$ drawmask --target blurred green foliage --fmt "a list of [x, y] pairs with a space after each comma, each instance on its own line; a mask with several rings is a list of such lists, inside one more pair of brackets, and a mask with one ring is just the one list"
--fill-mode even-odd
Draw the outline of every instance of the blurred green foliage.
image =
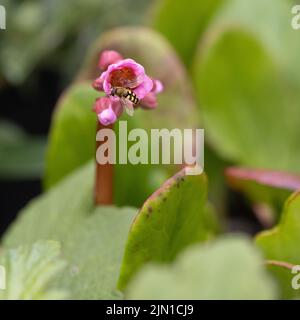
[[[289, 197], [285, 204], [279, 224], [275, 227], [273, 229], [262, 232], [256, 238], [256, 245], [261, 248], [264, 253], [266, 258], [270, 260], [284, 261], [293, 265], [300, 265], [300, 251], [299, 247], [300, 235], [300, 196], [299, 192]], [[283, 296], [285, 299], [292, 298], [299, 298], [299, 292], [292, 287], [292, 279], [295, 275], [291, 270], [274, 266], [270, 267], [271, 271], [275, 276], [282, 290]]]
[[76, 85], [69, 89], [59, 101], [53, 116], [52, 123], [52, 127], [49, 136], [46, 164], [46, 170], [44, 180], [45, 188], [49, 188], [77, 168], [86, 163], [94, 157], [95, 149], [95, 139], [97, 120], [94, 112], [92, 112], [92, 107], [96, 99], [99, 94], [92, 88], [89, 82], [84, 84]]
[[205, 32], [210, 22], [217, 10], [221, 8], [225, 0], [211, 0], [207, 1], [203, 0], [194, 0], [184, 1], [164, 0], [162, 1], [158, 1], [152, 13], [153, 17], [153, 27], [164, 35], [174, 47], [186, 65], [191, 65], [195, 51], [199, 41]]
[[106, 1], [100, 0], [27, 0], [23, 1], [17, 0], [4, 0], [0, 3], [5, 6], [7, 14], [7, 30], [1, 33], [0, 52], [0, 76], [13, 84], [19, 85], [23, 83], [35, 68], [42, 64], [59, 69], [69, 80], [78, 67], [87, 47], [102, 32], [110, 28], [121, 25], [136, 24], [142, 22], [144, 12], [152, 0], [112, 0]]
[[207, 31], [205, 43], [200, 41], [196, 55], [193, 73], [202, 114], [207, 134], [207, 139], [222, 156], [236, 163], [249, 166], [273, 169], [280, 169], [300, 173], [298, 139], [300, 133], [299, 110], [299, 88], [300, 68], [297, 62], [300, 46], [299, 35], [290, 25], [291, 18], [290, 7], [286, 1], [280, 0], [272, 1], [268, 0], [258, 1], [252, 1], [250, 7], [247, 1], [230, 1]]
[[151, 264], [145, 267], [136, 276], [126, 291], [126, 298], [131, 299], [172, 299], [176, 300], [185, 299], [190, 299], [194, 300], [199, 299], [223, 299], [227, 300], [234, 299], [243, 299], [247, 300], [252, 299], [258, 300], [265, 299], [275, 299], [278, 297], [276, 287], [273, 281], [264, 269], [262, 257], [253, 245], [250, 240], [240, 236], [233, 236], [229, 237], [222, 237], [206, 246], [201, 245], [193, 246], [180, 255], [177, 260], [173, 264], [166, 266]]

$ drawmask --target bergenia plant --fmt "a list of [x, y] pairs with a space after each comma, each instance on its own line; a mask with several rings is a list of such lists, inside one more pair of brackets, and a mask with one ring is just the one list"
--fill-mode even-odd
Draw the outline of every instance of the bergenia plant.
[[[140, 107], [144, 109], [155, 109], [157, 106], [157, 100], [156, 95], [163, 90], [163, 85], [159, 80], [154, 79], [147, 75], [143, 66], [132, 59], [124, 59], [119, 52], [111, 50], [106, 50], [101, 53], [98, 66], [102, 71], [99, 77], [93, 82], [93, 87], [98, 91], [104, 92], [105, 96], [98, 98], [95, 103], [94, 108], [99, 121], [97, 131], [103, 126], [112, 126], [121, 116], [125, 109], [128, 114], [132, 116], [135, 109]], [[111, 164], [101, 165], [97, 162], [96, 167], [95, 196], [95, 202], [97, 205], [112, 204], [113, 200], [113, 168]], [[97, 146], [102, 142], [98, 142]]]
[[[147, 75], [143, 66], [132, 59], [125, 59], [116, 51], [109, 50], [102, 53], [99, 62], [99, 67], [102, 71], [99, 77], [94, 81], [93, 86], [96, 90], [104, 92], [107, 96], [97, 99], [94, 108], [94, 110], [97, 114], [100, 123], [105, 126], [115, 123], [122, 114], [125, 108], [127, 109], [129, 114], [134, 114], [130, 110], [140, 107], [147, 109], [155, 109], [157, 106], [157, 102], [156, 95], [163, 90], [163, 84], [158, 80], [154, 79]], [[116, 88], [123, 89], [124, 95], [115, 94]], [[135, 102], [134, 99], [130, 99], [131, 97], [135, 97]]]

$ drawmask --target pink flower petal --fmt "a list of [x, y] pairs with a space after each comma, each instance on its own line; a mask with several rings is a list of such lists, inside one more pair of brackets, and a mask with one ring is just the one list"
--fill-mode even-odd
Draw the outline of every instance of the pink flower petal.
[[107, 50], [103, 51], [100, 57], [99, 64], [99, 66], [102, 70], [106, 70], [107, 69], [109, 65], [114, 64], [122, 60], [123, 58], [117, 51], [111, 50]]
[[140, 101], [140, 105], [142, 108], [149, 109], [153, 109], [157, 107], [157, 103], [156, 94], [154, 92], [150, 92]]
[[119, 86], [129, 88], [135, 93], [140, 101], [140, 107], [147, 109], [153, 109], [157, 107], [157, 102], [156, 95], [164, 89], [162, 83], [158, 80], [152, 79], [146, 75], [144, 67], [136, 62], [132, 59], [120, 59], [122, 58], [118, 52], [114, 51], [104, 51], [101, 56], [99, 63], [100, 67], [106, 70], [94, 81], [93, 86], [96, 90], [103, 91], [106, 93], [107, 97], [103, 97], [97, 100], [94, 108], [98, 115], [99, 120], [104, 126], [115, 122], [122, 114], [124, 110], [119, 97], [115, 96], [111, 96], [111, 88]]
[[125, 67], [131, 68], [138, 79], [141, 76], [145, 76], [145, 70], [143, 66], [136, 62], [132, 59], [125, 59], [117, 63], [112, 66], [111, 71], [113, 71], [113, 70]]
[[140, 100], [144, 98], [148, 93], [150, 93], [153, 87], [153, 82], [151, 78], [145, 75], [144, 78], [143, 82], [137, 87], [133, 89], [134, 92]]
[[117, 121], [117, 116], [111, 108], [109, 108], [102, 111], [102, 112], [98, 114], [98, 118], [101, 124], [105, 126], [112, 124]]
[[154, 83], [152, 91], [153, 91], [157, 94], [163, 91], [164, 89], [164, 87], [161, 81], [157, 80], [153, 80]]
[[[132, 59], [127, 59], [123, 60], [118, 62], [118, 63], [110, 65], [105, 73], [100, 76], [103, 80], [103, 88], [106, 94], [109, 95], [111, 91], [112, 86], [111, 82], [110, 77], [113, 72], [117, 70], [121, 70], [123, 68], [127, 68], [131, 69], [135, 77], [134, 82], [136, 82], [136, 86], [143, 85], [146, 81], [146, 85], [149, 87], [150, 86], [149, 81], [149, 77], [145, 76], [145, 71], [143, 66], [137, 63]], [[151, 87], [150, 91], [152, 89], [153, 83], [152, 82]], [[124, 84], [126, 83], [126, 79], [124, 79]], [[144, 97], [145, 94], [142, 94], [141, 97]], [[130, 78], [127, 82], [131, 82]]]
[[225, 171], [226, 178], [227, 178], [229, 183], [233, 186], [239, 187], [242, 182], [252, 181], [262, 185], [270, 186], [270, 187], [286, 189], [294, 191], [300, 189], [300, 175], [295, 174], [277, 170], [257, 169], [248, 168], [242, 167], [228, 167]]
[[100, 77], [98, 78], [94, 81], [92, 85], [95, 90], [99, 91], [103, 91], [103, 81]]
[[113, 97], [112, 101], [112, 105], [111, 107], [117, 116], [119, 118], [122, 114], [124, 110], [123, 111], [123, 107], [120, 101], [120, 99], [114, 99]]
[[94, 111], [97, 113], [100, 123], [106, 126], [107, 125], [111, 124], [117, 121], [117, 119], [121, 116], [123, 112], [123, 108], [119, 100], [120, 99], [114, 99], [111, 97], [102, 97], [98, 99], [97, 99], [95, 104], [94, 107]]
[[112, 107], [112, 103], [110, 99], [111, 98], [105, 97], [101, 97], [96, 100], [94, 107], [94, 111], [98, 114], [104, 110]]

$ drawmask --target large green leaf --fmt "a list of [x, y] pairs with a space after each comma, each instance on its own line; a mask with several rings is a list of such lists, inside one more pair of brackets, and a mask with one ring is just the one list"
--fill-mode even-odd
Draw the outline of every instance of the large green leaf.
[[[286, 202], [281, 218], [280, 223], [274, 228], [260, 233], [256, 238], [256, 243], [263, 251], [267, 259], [272, 260], [286, 262], [295, 265], [300, 265], [300, 249], [299, 245], [300, 241], [300, 193], [298, 192], [290, 197]], [[283, 297], [286, 298], [299, 297], [299, 291], [293, 289], [291, 283], [292, 278], [295, 276], [290, 270], [276, 266], [270, 266], [270, 268], [280, 283], [282, 290]]]
[[217, 17], [205, 36], [205, 40], [200, 43], [194, 67], [194, 77], [206, 130], [206, 137], [215, 149], [224, 157], [235, 162], [252, 167], [260, 167], [270, 169], [279, 169], [299, 172], [299, 155], [298, 141], [300, 126], [298, 112], [300, 73], [296, 55], [299, 50], [298, 34], [290, 26], [291, 17], [290, 8], [286, 1], [276, 0], [257, 0], [249, 2], [242, 0], [229, 1], [222, 12]]
[[205, 174], [197, 175], [187, 175], [185, 168], [166, 182], [146, 201], [135, 219], [131, 228], [126, 247], [119, 282], [119, 288], [124, 289], [131, 277], [148, 261], [167, 262], [172, 261], [178, 253], [184, 248], [193, 243], [208, 240], [213, 236], [217, 228], [214, 212], [207, 207], [207, 182]]
[[[266, 49], [269, 55], [279, 68], [286, 80], [294, 80], [299, 79], [299, 65], [294, 65], [298, 58], [298, 52], [300, 44], [298, 40], [297, 32], [291, 26], [291, 21], [293, 16], [291, 13], [292, 6], [291, 1], [283, 0], [252, 0], [250, 5], [248, 0], [231, 0], [226, 2], [222, 9], [218, 12], [208, 33], [212, 32], [221, 31], [231, 25], [238, 26], [240, 29], [249, 31]], [[206, 34], [210, 37], [212, 35]]]
[[126, 297], [130, 299], [273, 299], [277, 298], [277, 293], [276, 288], [272, 280], [263, 267], [263, 261], [259, 253], [255, 249], [249, 240], [239, 237], [219, 238], [216, 242], [204, 245], [198, 245], [188, 249], [170, 266], [150, 265], [146, 266], [133, 280], [130, 284], [126, 293]]
[[117, 290], [116, 284], [118, 280], [123, 253], [129, 229], [136, 211], [130, 208], [125, 208], [103, 207], [95, 210], [92, 215], [82, 222], [70, 235], [66, 237], [63, 248], [64, 252], [64, 257], [68, 260], [70, 267], [61, 277], [57, 283], [60, 286], [69, 288], [73, 299], [119, 299], [123, 296]]
[[32, 300], [53, 299], [57, 300], [66, 298], [68, 294], [66, 290], [49, 288], [51, 283], [62, 271], [66, 267], [66, 263], [60, 258], [60, 246], [58, 242], [52, 241], [39, 241], [30, 246], [21, 246], [16, 249], [11, 249], [4, 251], [0, 257], [0, 265], [5, 268], [5, 282], [6, 286], [5, 290], [0, 290], [0, 300]]
[[0, 176], [5, 179], [27, 179], [38, 178], [43, 175], [44, 165], [44, 157], [46, 140], [42, 137], [38, 137], [30, 136], [23, 132], [23, 130], [9, 122], [1, 121], [0, 126]]
[[[88, 80], [92, 82], [99, 74], [97, 67], [100, 52], [105, 49], [115, 49], [121, 52], [124, 57], [130, 57], [135, 59], [140, 63], [144, 65], [148, 74], [156, 78], [161, 79], [165, 87], [164, 93], [159, 94], [159, 104], [157, 109], [152, 111], [137, 110], [133, 118], [123, 115], [121, 120], [127, 120], [128, 131], [134, 128], [141, 128], [149, 132], [153, 128], [191, 128], [196, 127], [198, 120], [196, 108], [191, 92], [191, 85], [184, 69], [173, 50], [160, 35], [150, 30], [142, 28], [121, 28], [104, 34], [92, 49], [78, 77], [81, 80]], [[88, 160], [95, 157], [95, 145], [96, 115], [90, 111], [97, 93], [92, 91], [89, 84], [77, 84], [67, 92], [58, 105], [52, 124], [46, 169], [46, 179], [45, 184], [48, 188], [53, 185], [67, 174]], [[140, 206], [147, 197], [168, 177], [175, 171], [173, 166], [118, 164], [113, 167], [115, 171], [114, 178], [114, 202], [119, 205], [131, 205]], [[118, 133], [118, 123], [115, 127]], [[128, 143], [128, 148], [134, 143]]]
[[154, 28], [162, 33], [172, 44], [186, 64], [190, 65], [198, 42], [210, 21], [213, 17], [215, 13], [222, 5], [224, 1], [222, 0], [212, 0], [208, 1], [202, 0], [191, 0], [187, 3], [183, 1], [165, 0], [155, 2], [153, 21]]
[[136, 210], [128, 208], [121, 209], [109, 207], [94, 208], [92, 196], [93, 192], [94, 172], [92, 163], [80, 169], [43, 195], [35, 200], [24, 209], [8, 231], [3, 240], [4, 247], [13, 247], [22, 244], [31, 244], [40, 239], [48, 239], [61, 241], [63, 256], [69, 263], [69, 268], [56, 284], [70, 289], [73, 298], [96, 299], [109, 299], [121, 296], [116, 292], [116, 285], [127, 235]]
[[93, 181], [94, 169], [92, 165], [88, 164], [77, 172], [64, 180], [54, 188], [40, 196], [28, 204], [19, 214], [18, 218], [13, 223], [4, 237], [4, 244], [13, 247], [25, 243], [33, 243], [40, 239], [63, 239], [67, 236], [67, 232], [73, 230], [75, 226], [92, 213], [93, 209], [93, 201], [92, 197], [93, 191]]
[[92, 89], [90, 83], [85, 83], [71, 87], [61, 98], [57, 106], [53, 117], [51, 130], [49, 140], [46, 163], [45, 186], [50, 187], [75, 169], [84, 164], [92, 158], [95, 151], [96, 122], [97, 120], [95, 115], [92, 111], [92, 107], [98, 94]]

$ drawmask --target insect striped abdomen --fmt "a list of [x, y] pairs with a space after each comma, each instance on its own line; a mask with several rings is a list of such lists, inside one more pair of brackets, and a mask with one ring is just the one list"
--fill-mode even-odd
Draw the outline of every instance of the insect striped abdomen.
[[129, 99], [132, 103], [137, 104], [139, 100], [138, 99], [135, 93], [130, 90], [128, 90], [126, 95], [125, 98]]

